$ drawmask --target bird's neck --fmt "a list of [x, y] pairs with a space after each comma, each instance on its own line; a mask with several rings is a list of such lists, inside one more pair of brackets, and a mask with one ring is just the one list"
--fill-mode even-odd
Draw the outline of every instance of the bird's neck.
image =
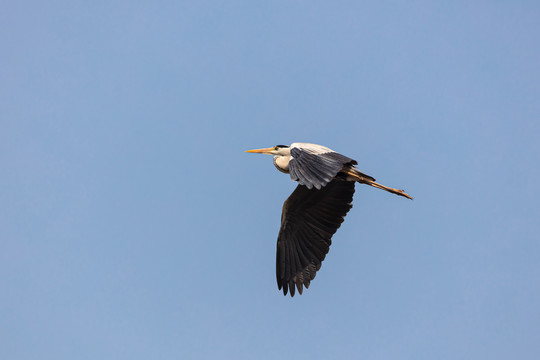
[[290, 155], [283, 156], [277, 155], [273, 157], [273, 162], [276, 168], [280, 171], [284, 173], [289, 173], [289, 167]]

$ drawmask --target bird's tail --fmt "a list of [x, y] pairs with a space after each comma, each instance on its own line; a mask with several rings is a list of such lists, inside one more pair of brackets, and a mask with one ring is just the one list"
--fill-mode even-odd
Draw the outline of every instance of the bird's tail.
[[397, 195], [405, 197], [412, 200], [413, 198], [402, 190], [391, 188], [380, 184], [376, 182], [374, 178], [368, 175], [362, 173], [354, 168], [351, 167], [347, 169], [344, 169], [346, 173], [350, 179], [360, 183], [366, 184], [389, 192]]

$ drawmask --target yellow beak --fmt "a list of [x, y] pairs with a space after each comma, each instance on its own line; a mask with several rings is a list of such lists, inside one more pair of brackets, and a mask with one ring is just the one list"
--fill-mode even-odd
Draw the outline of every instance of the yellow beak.
[[271, 148], [255, 149], [251, 150], [247, 150], [246, 152], [251, 153], [255, 153], [270, 154], [270, 152], [274, 150], [274, 147], [269, 147]]

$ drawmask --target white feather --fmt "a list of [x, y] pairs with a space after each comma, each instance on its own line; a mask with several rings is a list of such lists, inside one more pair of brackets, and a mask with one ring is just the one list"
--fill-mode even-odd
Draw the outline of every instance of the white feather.
[[292, 143], [290, 147], [293, 148], [297, 148], [302, 151], [313, 154], [323, 154], [327, 153], [334, 152], [334, 151], [324, 146], [316, 144], [306, 143]]

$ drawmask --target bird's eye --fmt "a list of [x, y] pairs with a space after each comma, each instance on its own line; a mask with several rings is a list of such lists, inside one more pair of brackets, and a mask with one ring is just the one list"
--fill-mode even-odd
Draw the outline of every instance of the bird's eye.
[[275, 145], [274, 150], [278, 150], [278, 146], [276, 146]]

